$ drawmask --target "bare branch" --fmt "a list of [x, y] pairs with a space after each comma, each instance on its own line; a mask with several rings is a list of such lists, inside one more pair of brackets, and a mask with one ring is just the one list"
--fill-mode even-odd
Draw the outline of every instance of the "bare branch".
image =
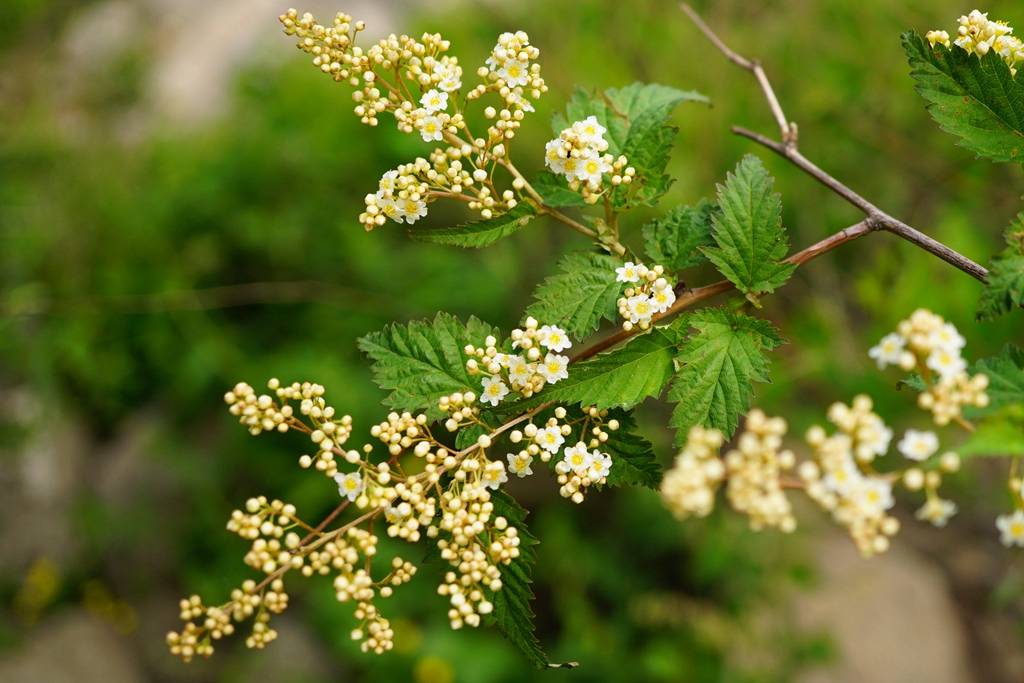
[[869, 230], [880, 230], [892, 233], [945, 261], [982, 282], [986, 282], [988, 271], [981, 265], [885, 212], [819, 167], [800, 153], [797, 147], [796, 132], [797, 128], [794, 123], [787, 123], [777, 98], [764, 71], [756, 61], [745, 58], [727, 46], [688, 5], [683, 4], [682, 9], [707, 38], [733, 63], [754, 73], [765, 95], [768, 105], [779, 124], [782, 141], [778, 141], [741, 127], [733, 127], [733, 133], [751, 140], [779, 154], [826, 187], [866, 214]]

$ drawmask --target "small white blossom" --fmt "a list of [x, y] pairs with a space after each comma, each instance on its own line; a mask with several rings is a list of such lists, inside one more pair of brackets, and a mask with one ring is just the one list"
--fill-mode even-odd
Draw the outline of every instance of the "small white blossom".
[[520, 454], [513, 454], [511, 453], [507, 455], [508, 465], [508, 470], [521, 478], [533, 474], [531, 466], [534, 458], [525, 452]]
[[482, 474], [482, 481], [485, 486], [493, 490], [498, 489], [500, 485], [507, 482], [508, 478], [504, 464], [499, 461], [494, 461], [487, 464]]
[[497, 406], [509, 392], [509, 390], [500, 377], [495, 376], [493, 377], [484, 377], [481, 382], [483, 388], [480, 398], [483, 403], [488, 403], [492, 406]]
[[927, 366], [938, 374], [943, 379], [951, 379], [957, 377], [966, 370], [967, 365], [965, 360], [960, 356], [958, 351], [947, 349], [949, 348], [935, 348], [929, 355], [926, 362]]
[[448, 92], [443, 91], [436, 89], [430, 89], [420, 98], [420, 103], [427, 112], [432, 114], [436, 112], [447, 110], [449, 96]]
[[665, 287], [653, 290], [649, 297], [649, 301], [654, 309], [658, 313], [663, 313], [667, 311], [676, 300], [676, 296], [674, 290], [670, 285]]
[[568, 377], [568, 371], [569, 357], [552, 353], [548, 353], [538, 369], [538, 372], [543, 376], [550, 385]]
[[905, 341], [902, 336], [896, 333], [890, 333], [883, 337], [878, 344], [870, 349], [868, 353], [869, 357], [875, 360], [880, 370], [888, 365], [898, 365], [900, 361], [905, 344]]
[[934, 432], [928, 431], [920, 431], [911, 429], [906, 431], [905, 435], [898, 445], [899, 452], [910, 460], [919, 461], [924, 461], [938, 451], [939, 445], [938, 437]]
[[612, 463], [611, 455], [594, 450], [591, 454], [591, 460], [587, 475], [592, 481], [599, 482], [605, 480], [609, 474]]
[[572, 344], [564, 330], [554, 325], [545, 325], [538, 330], [538, 337], [540, 344], [544, 346], [553, 352], [559, 352], [571, 347]]
[[1018, 509], [1011, 514], [1005, 515], [1000, 515], [996, 520], [996, 526], [1001, 535], [1001, 542], [1005, 547], [1019, 546], [1024, 547], [1024, 510]]
[[427, 142], [442, 140], [444, 125], [440, 118], [434, 115], [428, 115], [418, 121], [417, 126], [423, 140]]
[[563, 461], [568, 469], [581, 476], [586, 474], [594, 458], [583, 442], [578, 442], [575, 446], [567, 447], [563, 452]]
[[543, 449], [553, 454], [558, 452], [565, 440], [560, 428], [556, 426], [550, 426], [538, 430], [533, 440]]
[[627, 300], [627, 307], [630, 322], [635, 323], [650, 321], [655, 312], [655, 308], [647, 296], [642, 294], [631, 297]]
[[602, 126], [594, 115], [592, 115], [583, 120], [573, 123], [572, 129], [583, 143], [593, 144], [604, 142], [604, 135], [607, 129]]
[[639, 281], [640, 276], [636, 264], [628, 260], [623, 266], [615, 269], [617, 282], [623, 282], [634, 283]]
[[362, 492], [364, 488], [364, 483], [360, 471], [346, 474], [340, 473], [333, 478], [338, 485], [339, 494], [350, 501], [354, 501]]

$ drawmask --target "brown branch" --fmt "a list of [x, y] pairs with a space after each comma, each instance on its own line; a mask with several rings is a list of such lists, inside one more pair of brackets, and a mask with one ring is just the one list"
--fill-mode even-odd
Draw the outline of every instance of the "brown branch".
[[683, 4], [682, 9], [709, 40], [730, 61], [755, 74], [769, 106], [779, 126], [782, 140], [778, 141], [741, 127], [732, 127], [734, 133], [751, 140], [777, 153], [864, 213], [870, 229], [890, 232], [945, 261], [982, 282], [987, 282], [987, 269], [972, 260], [885, 212], [819, 167], [800, 153], [797, 146], [796, 125], [786, 120], [778, 100], [763, 69], [758, 62], [743, 57], [727, 46], [688, 5]]

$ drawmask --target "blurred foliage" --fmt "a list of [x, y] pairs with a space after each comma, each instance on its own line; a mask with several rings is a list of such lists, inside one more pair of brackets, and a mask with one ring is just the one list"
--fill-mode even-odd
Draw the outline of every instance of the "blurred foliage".
[[[67, 461], [80, 481], [69, 510], [78, 545], [52, 578], [27, 560], [11, 557], [0, 568], [0, 605], [46, 578], [43, 611], [79, 602], [135, 611], [137, 644], [152, 680], [247, 680], [269, 653], [248, 654], [236, 642], [211, 663], [182, 668], [154, 644], [174, 622], [178, 593], [224, 594], [243, 577], [242, 543], [222, 531], [228, 512], [253, 492], [286, 497], [309, 516], [332, 505], [334, 490], [294, 467], [303, 442], [294, 436], [251, 438], [230, 421], [218, 397], [237, 380], [313, 379], [327, 385], [331, 401], [366, 426], [383, 411], [354, 339], [389, 322], [428, 316], [441, 309], [510, 328], [558, 257], [580, 239], [543, 220], [479, 253], [409, 242], [395, 224], [367, 236], [356, 221], [362, 197], [381, 171], [426, 150], [418, 140], [358, 126], [347, 93], [290, 52], [288, 40], [268, 38], [259, 52], [283, 56], [247, 66], [233, 87], [229, 110], [210, 125], [181, 129], [147, 110], [146, 79], [155, 56], [143, 38], [96, 68], [63, 61], [59, 29], [85, 9], [63, 2], [14, 0], [0, 29], [0, 60], [5, 73], [0, 101], [0, 384], [8, 396], [25, 395], [25, 410], [4, 410], [3, 444], [29, 443], [75, 424], [81, 435]], [[556, 660], [585, 662], [577, 671], [548, 673], [577, 680], [783, 681], [800, 667], [832, 657], [828, 640], [775, 623], [767, 636], [750, 625], [782, 586], [807, 582], [799, 541], [749, 535], [740, 520], [716, 515], [705, 524], [675, 525], [648, 492], [608, 492], [577, 508], [557, 498], [556, 488], [535, 480], [521, 495], [541, 539], [537, 606], [541, 635]], [[980, 261], [998, 249], [1000, 232], [1020, 206], [1021, 168], [975, 161], [935, 127], [914, 92], [898, 40], [901, 30], [947, 24], [965, 8], [948, 0], [747, 3], [731, 0], [700, 9], [733, 45], [765, 62], [789, 116], [799, 121], [804, 152], [876, 203]], [[464, 64], [481, 63], [499, 31], [522, 27], [539, 47], [551, 91], [517, 140], [523, 170], [539, 168], [549, 120], [575, 85], [609, 87], [644, 79], [698, 90], [712, 97], [714, 108], [688, 107], [674, 117], [681, 130], [671, 169], [678, 179], [660, 207], [706, 198], [742, 154], [754, 150], [776, 176], [791, 244], [798, 248], [859, 219], [855, 211], [781, 161], [727, 133], [733, 122], [770, 131], [773, 125], [751, 78], [719, 57], [675, 9], [660, 0], [574, 2], [571, 21], [557, 4], [530, 0], [512, 4], [484, 3], [404, 19], [402, 28], [443, 29]], [[1024, 332], [1018, 316], [980, 325], [972, 322], [980, 285], [892, 236], [877, 234], [797, 270], [790, 285], [766, 300], [766, 311], [791, 342], [773, 355], [773, 384], [758, 386], [758, 404], [791, 420], [794, 434], [821, 418], [828, 403], [867, 391], [898, 428], [920, 416], [866, 357], [866, 348], [915, 307], [928, 306], [962, 328], [972, 356], [992, 355], [1004, 341]], [[494, 632], [450, 632], [427, 568], [411, 590], [397, 592], [398, 653], [379, 659], [362, 657], [348, 640], [349, 610], [336, 604], [326, 581], [296, 590], [295, 605], [278, 630], [305, 633], [324, 660], [287, 680], [512, 681], [535, 677]], [[667, 409], [650, 406], [641, 417], [665, 461], [671, 456]], [[0, 645], [18, 641], [25, 613], [0, 609]], [[136, 454], [127, 485], [121, 471], [126, 447]], [[633, 244], [652, 210], [631, 217]], [[1024, 23], [1005, 1], [994, 13]], [[456, 220], [437, 207], [431, 221]]]

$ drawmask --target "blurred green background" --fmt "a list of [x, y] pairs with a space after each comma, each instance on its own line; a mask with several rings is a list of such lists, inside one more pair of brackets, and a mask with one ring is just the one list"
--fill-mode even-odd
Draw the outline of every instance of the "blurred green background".
[[[428, 316], [441, 309], [511, 327], [560, 253], [584, 244], [557, 224], [538, 224], [482, 253], [410, 243], [395, 224], [367, 236], [355, 218], [380, 172], [427, 149], [386, 124], [369, 131], [352, 114], [348, 91], [319, 74], [277, 29], [276, 16], [287, 7], [263, 0], [7, 0], [0, 35], [0, 681], [520, 681], [1018, 681], [1024, 679], [1024, 570], [997, 544], [992, 518], [1004, 505], [998, 465], [981, 463], [952, 487], [963, 511], [942, 533], [912, 523], [913, 500], [902, 505], [907, 526], [892, 554], [866, 563], [810, 509], [796, 536], [754, 535], [732, 514], [676, 525], [652, 492], [608, 491], [576, 507], [558, 499], [556, 486], [519, 488], [541, 544], [536, 607], [541, 638], [555, 661], [580, 660], [576, 671], [532, 672], [493, 631], [450, 632], [431, 568], [392, 599], [397, 651], [382, 658], [362, 656], [348, 639], [350, 609], [335, 602], [328, 581], [292, 581], [293, 605], [276, 623], [281, 638], [263, 653], [248, 652], [237, 637], [209, 661], [184, 666], [164, 652], [163, 634], [177, 625], [177, 598], [196, 591], [215, 601], [245, 576], [243, 542], [222, 530], [229, 512], [256, 492], [291, 500], [310, 517], [333, 506], [336, 491], [295, 466], [302, 440], [275, 435], [252, 439], [226, 414], [220, 397], [236, 380], [311, 379], [327, 385], [331, 401], [365, 427], [382, 411], [354, 339], [389, 322]], [[731, 0], [699, 5], [707, 21], [743, 53], [763, 59], [789, 116], [799, 121], [803, 152], [880, 206], [980, 261], [999, 248], [1002, 228], [1020, 208], [1021, 168], [975, 160], [934, 126], [913, 90], [898, 40], [903, 29], [947, 28], [972, 7], [945, 0], [851, 0], [753, 3]], [[699, 90], [713, 98], [714, 107], [684, 106], [672, 169], [678, 180], [662, 207], [705, 197], [744, 152], [758, 152], [777, 176], [793, 246], [804, 246], [859, 219], [856, 212], [784, 163], [727, 132], [734, 122], [771, 133], [773, 124], [751, 77], [722, 60], [670, 1], [354, 2], [345, 7], [315, 0], [319, 19], [340, 8], [371, 22], [369, 34], [442, 30], [467, 70], [482, 62], [500, 31], [525, 29], [539, 48], [550, 91], [517, 140], [521, 168], [539, 167], [551, 116], [576, 85], [608, 87], [643, 79]], [[764, 309], [791, 342], [774, 356], [774, 385], [759, 387], [757, 404], [791, 420], [794, 435], [821, 418], [828, 404], [866, 390], [895, 427], [924, 425], [912, 399], [869, 363], [865, 349], [917, 306], [930, 307], [959, 325], [975, 358], [1024, 333], [1020, 315], [983, 326], [972, 321], [980, 284], [888, 235], [876, 234], [803, 267]], [[666, 464], [672, 456], [664, 406], [647, 405], [640, 417]], [[1024, 25], [1021, 5], [1004, 0], [988, 7], [994, 15]], [[430, 220], [459, 220], [438, 205]]]

